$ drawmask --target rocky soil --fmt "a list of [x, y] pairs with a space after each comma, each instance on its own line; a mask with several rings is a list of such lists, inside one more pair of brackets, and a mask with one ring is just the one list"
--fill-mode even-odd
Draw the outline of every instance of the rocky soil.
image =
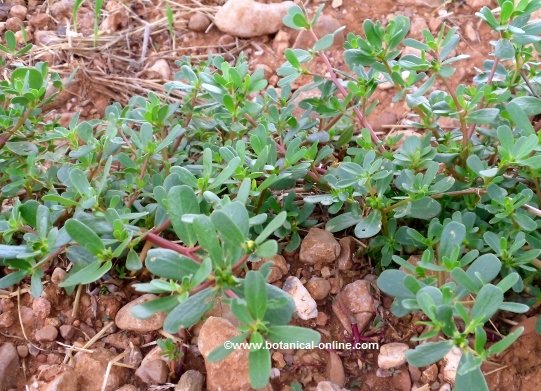
[[[108, 275], [100, 285], [90, 285], [83, 290], [78, 300], [57, 286], [65, 276], [68, 260], [59, 259], [55, 269], [49, 271], [43, 297], [34, 300], [24, 286], [16, 291], [0, 291], [0, 390], [92, 391], [109, 390], [125, 391], [174, 389], [179, 391], [214, 390], [249, 390], [247, 352], [239, 350], [220, 363], [207, 362], [206, 357], [217, 346], [235, 335], [234, 318], [227, 307], [219, 302], [203, 322], [182, 335], [169, 335], [162, 330], [164, 313], [142, 320], [131, 315], [130, 308], [153, 296], [137, 294], [132, 287], [134, 280], [128, 276]], [[250, 0], [229, 0], [225, 5], [215, 2], [181, 1], [175, 8], [175, 36], [171, 40], [164, 21], [164, 2], [143, 0], [128, 2], [107, 1], [100, 28], [101, 37], [96, 48], [92, 46], [93, 10], [86, 1], [79, 12], [77, 30], [70, 25], [72, 1], [9, 0], [0, 4], [0, 31], [13, 30], [20, 41], [27, 39], [37, 46], [36, 54], [24, 61], [47, 61], [65, 77], [77, 68], [75, 79], [64, 94], [48, 107], [49, 115], [59, 117], [65, 125], [78, 110], [84, 118], [99, 117], [113, 99], [123, 99], [134, 93], [161, 92], [159, 85], [173, 77], [175, 60], [184, 54], [203, 59], [210, 52], [233, 58], [242, 50], [247, 54], [253, 67], [262, 67], [273, 86], [278, 80], [275, 70], [281, 63], [284, 50], [289, 47], [308, 48], [313, 42], [308, 37], [283, 27], [279, 21], [291, 2], [256, 3]], [[460, 353], [452, 351], [440, 362], [423, 369], [407, 366], [404, 353], [412, 344], [410, 340], [423, 332], [415, 315], [397, 319], [390, 314], [391, 299], [376, 290], [374, 263], [363, 255], [363, 244], [352, 237], [336, 238], [324, 230], [314, 228], [305, 234], [299, 252], [274, 256], [269, 281], [292, 295], [296, 308], [296, 324], [319, 330], [324, 342], [378, 342], [380, 349], [354, 350], [274, 351], [272, 355], [273, 375], [271, 389], [282, 391], [293, 390], [297, 382], [305, 389], [321, 391], [339, 390], [404, 391], [452, 390]], [[321, 36], [345, 24], [347, 31], [358, 32], [364, 18], [386, 20], [398, 13], [412, 17], [412, 37], [417, 37], [425, 27], [435, 32], [443, 23], [457, 27], [465, 39], [459, 49], [472, 57], [467, 66], [457, 69], [455, 83], [471, 77], [489, 50], [490, 33], [479, 25], [473, 13], [490, 0], [468, 0], [442, 3], [436, 0], [330, 0], [316, 29]], [[529, 315], [496, 324], [503, 333], [522, 324], [527, 329], [519, 341], [497, 360], [484, 368], [492, 390], [534, 391], [541, 382], [541, 337], [535, 333], [536, 316]], [[408, 115], [406, 107], [391, 102], [394, 91], [383, 83], [378, 94], [383, 109], [372, 114], [371, 119], [377, 129], [384, 131]], [[166, 338], [173, 340], [180, 355], [171, 357], [156, 342]], [[335, 47], [330, 56], [339, 67], [343, 63]], [[141, 20], [151, 25], [147, 33], [141, 27]], [[145, 33], [152, 44], [143, 45]], [[318, 6], [317, 2], [307, 6], [311, 11]], [[257, 269], [263, 262], [251, 265]]]

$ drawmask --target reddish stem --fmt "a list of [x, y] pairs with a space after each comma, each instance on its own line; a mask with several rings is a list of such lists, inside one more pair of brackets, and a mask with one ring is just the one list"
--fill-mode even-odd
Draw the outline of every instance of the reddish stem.
[[[348, 93], [344, 86], [340, 82], [328, 57], [323, 52], [319, 52], [319, 56], [324, 62], [327, 68], [329, 75], [330, 79], [344, 97], [347, 99]], [[372, 140], [378, 147], [382, 151], [384, 151], [380, 144], [381, 142], [373, 129], [362, 112], [357, 107], [353, 107], [353, 111], [359, 120], [362, 126], [368, 129], [371, 135]], [[312, 29], [310, 32], [316, 43], [319, 39]]]
[[189, 248], [179, 245], [161, 237], [153, 232], [150, 232], [145, 235], [145, 239], [160, 247], [172, 250], [178, 252], [178, 253], [190, 258], [199, 264], [201, 262], [198, 256], [195, 255], [193, 249]]
[[359, 343], [362, 341], [362, 337], [356, 323], [352, 323], [351, 325], [353, 337], [355, 344]]

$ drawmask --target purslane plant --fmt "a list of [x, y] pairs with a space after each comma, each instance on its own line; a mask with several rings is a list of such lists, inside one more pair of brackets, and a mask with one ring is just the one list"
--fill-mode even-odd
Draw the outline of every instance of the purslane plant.
[[[45, 118], [40, 111], [60, 87], [58, 76], [49, 74], [45, 64], [8, 70], [9, 78], [0, 83], [0, 182], [3, 207], [0, 216], [0, 262], [8, 273], [0, 279], [0, 289], [28, 281], [33, 295], [40, 296], [44, 274], [63, 255], [72, 263], [62, 286], [70, 292], [87, 284], [97, 284], [120, 267], [138, 277], [149, 273], [153, 277], [135, 284], [138, 291], [158, 294], [160, 298], [134, 308], [136, 316], [147, 317], [158, 311], [169, 312], [163, 328], [172, 333], [197, 324], [219, 299], [229, 304], [240, 325], [238, 341], [319, 341], [318, 333], [289, 325], [294, 309], [290, 297], [265, 281], [269, 265], [252, 272], [250, 262], [274, 256], [281, 246], [290, 252], [298, 248], [303, 230], [322, 222], [330, 232], [350, 231], [368, 244], [366, 253], [382, 272], [377, 282], [382, 291], [395, 297], [392, 310], [398, 317], [421, 310], [426, 316], [426, 331], [419, 339], [428, 340], [406, 355], [411, 364], [422, 367], [442, 358], [454, 345], [463, 350], [455, 390], [487, 389], [480, 367], [484, 360], [506, 349], [520, 334], [520, 328], [494, 344], [487, 343], [488, 321], [501, 311], [523, 313], [540, 294], [533, 282], [538, 274], [541, 237], [539, 233], [541, 145], [532, 117], [541, 113], [540, 78], [535, 54], [539, 48], [541, 22], [530, 20], [532, 12], [541, 8], [538, 0], [499, 1], [499, 14], [485, 7], [478, 14], [499, 36], [493, 52], [471, 84], [454, 87], [450, 81], [457, 62], [467, 58], [456, 51], [460, 35], [445, 26], [435, 34], [425, 31], [421, 40], [408, 39], [409, 19], [399, 16], [385, 24], [364, 20], [362, 35], [348, 34], [343, 55], [349, 71], [335, 69], [325, 53], [337, 32], [318, 38], [313, 29], [322, 9], [310, 20], [299, 7], [292, 7], [283, 21], [287, 26], [312, 33], [315, 43], [311, 50], [287, 49], [277, 89], [268, 86], [261, 69], [251, 73], [243, 56], [232, 64], [215, 55], [197, 66], [182, 58], [175, 80], [166, 84], [168, 100], [155, 95], [133, 97], [126, 106], [111, 104], [101, 120], [80, 121], [76, 115], [66, 128]], [[419, 137], [380, 139], [366, 118], [377, 105], [375, 94], [382, 79], [394, 84], [397, 100], [405, 100], [415, 117], [407, 125], [420, 131]], [[270, 353], [263, 344], [249, 354], [251, 380], [254, 387], [264, 387], [270, 377]], [[293, 94], [290, 85], [302, 75], [313, 80]], [[318, 96], [299, 101], [300, 90], [317, 90]], [[311, 63], [321, 61], [327, 71], [315, 75]], [[19, 55], [20, 49], [6, 38], [9, 55]], [[440, 126], [442, 118], [455, 120], [452, 130]], [[222, 359], [229, 351], [213, 351], [211, 359]]]

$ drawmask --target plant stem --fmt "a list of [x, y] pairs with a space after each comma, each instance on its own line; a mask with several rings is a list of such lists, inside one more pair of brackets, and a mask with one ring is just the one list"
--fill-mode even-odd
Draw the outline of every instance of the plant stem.
[[[343, 86], [338, 79], [333, 67], [328, 57], [323, 51], [317, 53], [321, 59], [322, 59], [326, 66], [329, 74], [330, 79], [344, 97], [347, 98], [348, 94], [347, 90]], [[360, 122], [362, 126], [368, 129], [370, 133], [372, 140], [378, 147], [384, 153], [384, 149], [381, 145], [381, 141], [378, 137], [370, 124], [364, 115], [357, 107], [353, 107], [353, 110]], [[309, 29], [310, 33], [316, 42], [318, 38], [313, 29]]]
[[156, 234], [149, 231], [145, 236], [145, 240], [149, 241], [158, 246], [168, 249], [172, 250], [193, 260], [199, 263], [201, 262], [200, 258], [194, 254], [195, 250], [193, 249], [199, 249], [199, 247], [193, 248], [189, 248], [179, 245], [168, 240], [163, 238]]

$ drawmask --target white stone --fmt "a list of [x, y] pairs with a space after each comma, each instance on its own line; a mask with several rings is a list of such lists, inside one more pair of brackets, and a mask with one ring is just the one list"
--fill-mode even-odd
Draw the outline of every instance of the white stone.
[[247, 38], [276, 33], [283, 26], [282, 19], [286, 14], [288, 9], [296, 3], [288, 1], [267, 4], [256, 2], [252, 0], [228, 0], [218, 11], [215, 16], [214, 21], [215, 25], [223, 32], [239, 37]]
[[297, 277], [291, 276], [284, 281], [283, 290], [291, 295], [295, 304], [296, 312], [299, 318], [306, 320], [316, 318], [318, 314], [317, 304], [308, 291]]
[[383, 369], [387, 369], [396, 368], [406, 363], [406, 358], [405, 353], [409, 350], [409, 346], [403, 343], [391, 343], [380, 346], [380, 351], [378, 357], [378, 364], [379, 368]]

